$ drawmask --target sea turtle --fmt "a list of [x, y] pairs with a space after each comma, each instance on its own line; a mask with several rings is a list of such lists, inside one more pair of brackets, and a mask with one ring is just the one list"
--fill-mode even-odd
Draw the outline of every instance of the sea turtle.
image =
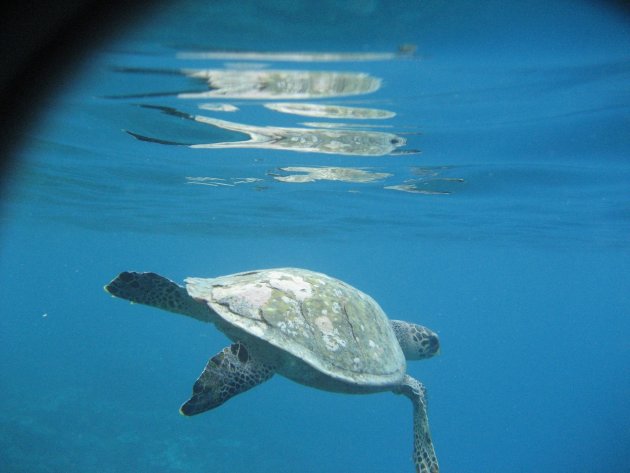
[[276, 373], [305, 385], [329, 391], [356, 394], [390, 391], [407, 396], [413, 405], [414, 448], [413, 455], [417, 473], [435, 473], [439, 471], [428, 425], [425, 389], [421, 383], [406, 373], [406, 360], [416, 360], [431, 357], [439, 351], [438, 335], [425, 327], [408, 322], [389, 319], [374, 299], [350, 285], [321, 273], [295, 268], [278, 268], [245, 272], [210, 279], [187, 278], [183, 287], [155, 273], [122, 272], [105, 287], [106, 291], [117, 297], [192, 317], [203, 322], [213, 322], [233, 343], [211, 358], [193, 387], [192, 397], [179, 408], [183, 415], [190, 416], [215, 408], [233, 397], [269, 379]]

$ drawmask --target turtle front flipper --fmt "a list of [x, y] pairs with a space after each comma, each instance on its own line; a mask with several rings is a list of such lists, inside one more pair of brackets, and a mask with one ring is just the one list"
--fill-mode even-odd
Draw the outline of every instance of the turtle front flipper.
[[439, 473], [439, 468], [430, 433], [427, 412], [427, 403], [424, 386], [417, 380], [406, 374], [402, 383], [393, 392], [397, 394], [403, 394], [411, 400], [413, 404], [414, 446], [413, 457], [417, 473]]
[[183, 314], [204, 322], [211, 322], [211, 313], [206, 304], [200, 303], [193, 299], [184, 288], [164, 277], [152, 272], [122, 272], [108, 284], [105, 286], [105, 290], [110, 294], [116, 297], [128, 300], [132, 302], [151, 306], [168, 311]]
[[273, 368], [253, 358], [244, 344], [237, 342], [225, 348], [210, 359], [202, 373], [193, 386], [193, 393], [191, 398], [181, 406], [180, 413], [187, 416], [198, 414], [219, 406], [234, 396], [250, 389], [267, 380], [273, 376], [274, 372]]

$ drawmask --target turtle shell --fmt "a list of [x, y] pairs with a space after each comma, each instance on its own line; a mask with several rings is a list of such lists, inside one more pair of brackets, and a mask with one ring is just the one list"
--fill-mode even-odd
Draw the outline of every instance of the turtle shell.
[[191, 297], [204, 302], [232, 328], [269, 343], [286, 355], [293, 356], [323, 374], [343, 383], [378, 387], [398, 384], [404, 375], [406, 368], [404, 356], [387, 317], [381, 308], [370, 296], [343, 282], [320, 273], [294, 268], [281, 268], [240, 273], [211, 279], [186, 278], [186, 288]]

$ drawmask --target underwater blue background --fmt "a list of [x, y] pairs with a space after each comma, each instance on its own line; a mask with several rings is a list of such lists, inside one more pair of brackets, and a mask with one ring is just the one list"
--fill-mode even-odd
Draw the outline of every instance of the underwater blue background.
[[[228, 344], [221, 332], [190, 319], [110, 298], [101, 287], [122, 270], [154, 271], [180, 282], [187, 276], [213, 276], [266, 267], [297, 266], [324, 272], [354, 285], [373, 296], [390, 316], [425, 324], [440, 334], [441, 355], [407, 367], [428, 388], [430, 425], [442, 472], [630, 472], [630, 23], [623, 11], [601, 2], [551, 0], [522, 2], [348, 1], [199, 2], [190, 0], [147, 14], [133, 27], [93, 52], [41, 106], [40, 118], [27, 129], [3, 201], [0, 264], [0, 472], [363, 472], [413, 471], [411, 407], [406, 399], [386, 393], [364, 396], [339, 395], [310, 389], [278, 377], [204, 415], [186, 419], [177, 412], [209, 357]], [[395, 52], [402, 44], [417, 44], [416, 56], [387, 61], [273, 64], [276, 68], [365, 72], [384, 80], [381, 90], [365, 96], [328, 99], [329, 103], [390, 109], [398, 116], [375, 123], [408, 139], [406, 149], [421, 149], [423, 153], [370, 157], [258, 149], [194, 149], [135, 140], [125, 130], [185, 143], [235, 139], [208, 126], [167, 115], [139, 105], [161, 106], [250, 124], [292, 127], [307, 119], [268, 111], [257, 100], [218, 100], [241, 108], [233, 114], [197, 110], [198, 101], [148, 93], [186, 91], [199, 86], [180, 74], [156, 72], [222, 66], [225, 61], [178, 59], [178, 51], [214, 49], [253, 51]], [[285, 166], [345, 166], [391, 173], [384, 181], [288, 183], [273, 179]], [[225, 186], [191, 185], [191, 178], [221, 178]], [[417, 192], [399, 192], [383, 187], [407, 184]]]

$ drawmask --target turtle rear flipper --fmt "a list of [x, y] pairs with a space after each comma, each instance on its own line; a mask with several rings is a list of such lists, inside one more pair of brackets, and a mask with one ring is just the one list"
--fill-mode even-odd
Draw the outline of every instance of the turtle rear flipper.
[[106, 291], [116, 297], [128, 300], [134, 303], [138, 303], [189, 316], [204, 322], [211, 322], [211, 313], [206, 304], [200, 303], [193, 299], [184, 288], [164, 277], [152, 272], [141, 273], [137, 272], [122, 272], [108, 284], [104, 287]]
[[397, 394], [403, 394], [411, 400], [413, 405], [414, 439], [414, 446], [413, 457], [417, 473], [439, 473], [439, 468], [435, 452], [430, 433], [427, 412], [427, 403], [424, 386], [419, 381], [408, 375], [405, 375], [402, 384], [392, 391]]
[[219, 406], [234, 396], [250, 389], [267, 380], [273, 376], [274, 372], [273, 368], [251, 357], [249, 352], [243, 343], [237, 342], [225, 348], [209, 360], [202, 373], [193, 386], [193, 393], [190, 399], [180, 407], [180, 413], [187, 416], [195, 415]]

